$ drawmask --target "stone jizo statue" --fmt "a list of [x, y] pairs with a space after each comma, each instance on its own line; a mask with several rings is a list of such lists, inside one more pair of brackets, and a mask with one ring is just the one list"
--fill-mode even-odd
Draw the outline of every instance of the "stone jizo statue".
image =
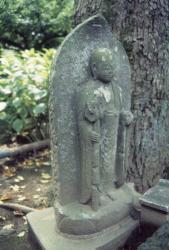
[[[100, 204], [100, 199], [102, 195], [108, 195], [115, 183], [119, 186], [122, 186], [124, 180], [120, 183], [121, 176], [123, 175], [123, 170], [120, 174], [122, 175], [117, 177], [115, 169], [116, 164], [117, 142], [119, 123], [119, 115], [122, 115], [124, 120], [128, 123], [121, 125], [125, 131], [125, 125], [129, 125], [132, 120], [132, 114], [128, 112], [121, 114], [121, 106], [120, 87], [113, 85], [113, 55], [110, 49], [104, 48], [99, 48], [91, 51], [90, 62], [91, 79], [83, 85], [77, 93], [77, 116], [81, 153], [81, 187], [80, 202], [83, 204], [91, 203], [92, 209], [97, 210]], [[124, 152], [124, 148], [120, 149]]]
[[129, 215], [133, 198], [129, 187], [125, 182], [125, 175], [128, 164], [128, 142], [129, 130], [132, 119], [132, 115], [130, 111], [131, 97], [130, 65], [126, 54], [123, 47], [112, 32], [104, 18], [99, 16], [95, 16], [77, 27], [73, 31], [65, 40], [61, 46], [53, 63], [51, 74], [50, 87], [50, 124], [54, 195], [55, 199], [54, 206], [56, 217], [57, 230], [60, 232], [75, 235], [85, 235], [96, 233], [115, 224], [120, 220]]

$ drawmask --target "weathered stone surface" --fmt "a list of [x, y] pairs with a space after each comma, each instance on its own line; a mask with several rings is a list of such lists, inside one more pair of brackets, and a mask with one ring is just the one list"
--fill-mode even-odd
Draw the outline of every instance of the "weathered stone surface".
[[52, 151], [52, 163], [54, 179], [55, 209], [58, 230], [62, 232], [74, 235], [84, 235], [98, 232], [117, 223], [119, 221], [129, 215], [131, 206], [133, 202], [133, 194], [129, 187], [124, 184], [125, 174], [128, 163], [128, 130], [129, 126], [132, 121], [132, 115], [130, 112], [130, 68], [127, 56], [121, 44], [111, 32], [107, 23], [103, 17], [99, 16], [94, 16], [83, 23], [73, 30], [71, 34], [65, 39], [54, 61], [51, 73], [50, 96], [50, 127]]
[[160, 226], [166, 222], [167, 221], [169, 221], [169, 194], [168, 196], [169, 190], [169, 182], [168, 180], [160, 179], [160, 180], [159, 184], [154, 187], [150, 189], [140, 198], [141, 208], [141, 219], [142, 221], [156, 226]]
[[166, 222], [169, 221], [169, 214], [167, 213], [165, 213], [159, 210], [154, 209], [144, 206], [142, 206], [141, 209], [141, 221], [155, 226], [158, 227], [162, 225]]
[[[50, 118], [52, 153], [52, 163], [54, 178], [55, 202], [55, 209], [58, 228], [63, 232], [73, 234], [87, 234], [97, 232], [112, 225], [117, 222], [115, 214], [118, 212], [118, 221], [129, 214], [130, 209], [133, 199], [132, 195], [127, 186], [116, 189], [124, 184], [125, 169], [127, 168], [127, 157], [128, 127], [132, 120], [132, 115], [130, 112], [130, 67], [127, 56], [121, 44], [111, 32], [104, 18], [100, 16], [95, 16], [77, 27], [65, 40], [60, 49], [54, 61], [51, 74], [50, 97]], [[82, 224], [82, 230], [75, 230], [76, 225]]]
[[110, 28], [102, 17], [98, 16], [99, 17], [92, 18], [76, 28], [66, 39], [60, 49], [54, 61], [51, 76], [51, 83], [50, 90], [51, 94], [50, 103], [50, 120], [51, 130], [52, 152], [52, 162], [56, 185], [55, 193], [61, 204], [66, 204], [79, 199], [80, 176], [79, 157], [80, 156], [77, 130], [75, 94], [78, 86], [88, 81], [90, 77], [89, 68], [89, 59], [92, 51], [97, 48], [109, 48], [113, 51], [114, 69], [114, 81], [116, 85], [121, 86], [123, 100], [122, 102], [125, 109], [129, 110], [130, 106], [130, 69], [127, 56], [123, 48], [120, 43], [110, 31]]
[[148, 207], [148, 208], [152, 208], [160, 211], [163, 212], [169, 213], [169, 182], [168, 180], [160, 179], [159, 184], [158, 184], [152, 188], [147, 191], [140, 199], [141, 204]]
[[68, 250], [66, 249], [73, 250], [115, 250], [119, 248], [117, 247], [123, 246], [130, 235], [135, 229], [138, 225], [138, 221], [132, 219], [128, 217], [121, 221], [116, 225], [102, 232], [87, 236], [82, 236], [75, 238], [70, 237], [70, 235], [63, 235], [57, 232], [56, 231], [56, 225], [55, 216], [53, 208], [49, 208], [49, 209], [42, 211], [30, 213], [27, 216], [28, 221], [30, 229], [30, 236], [33, 241], [34, 238], [34, 245], [36, 245], [36, 250]]
[[169, 248], [169, 222], [167, 222], [156, 231], [153, 235], [153, 236], [146, 240], [146, 242], [142, 244], [138, 247], [138, 250], [168, 250]]
[[63, 207], [57, 202], [56, 206], [58, 210], [57, 215], [58, 228], [61, 232], [73, 235], [87, 235], [98, 232], [117, 223], [122, 219], [123, 219], [129, 215], [133, 202], [132, 189], [125, 184], [121, 188], [117, 190], [113, 190], [110, 194], [112, 198], [112, 201], [109, 197], [101, 196], [101, 205], [98, 211], [92, 210], [89, 206], [85, 205], [75, 202]]
[[[91, 51], [89, 66], [90, 71], [89, 80], [77, 88], [76, 97], [76, 104], [77, 108], [76, 117], [79, 136], [80, 148], [80, 190], [81, 188], [80, 197], [80, 203], [85, 204], [89, 203], [91, 200], [91, 206], [93, 210], [98, 210], [100, 205], [101, 196], [107, 195], [116, 184], [119, 187], [123, 185], [124, 181], [124, 168], [126, 141], [126, 126], [130, 125], [132, 118], [132, 114], [128, 111], [122, 111], [122, 96], [121, 92], [122, 90], [113, 80], [114, 71], [113, 62], [113, 54], [110, 48], [98, 48]], [[116, 167], [121, 170], [116, 172]]]

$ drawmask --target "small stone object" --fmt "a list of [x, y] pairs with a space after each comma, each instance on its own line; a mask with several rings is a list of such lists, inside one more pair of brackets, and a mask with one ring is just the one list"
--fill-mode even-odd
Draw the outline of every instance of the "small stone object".
[[6, 236], [7, 236], [14, 233], [15, 232], [14, 225], [15, 224], [8, 224], [4, 226], [3, 226], [1, 230], [0, 231], [0, 238]]
[[158, 184], [150, 189], [140, 198], [140, 202], [142, 206], [141, 209], [141, 215], [142, 221], [150, 223], [155, 225], [158, 226], [162, 225], [165, 222], [169, 220], [169, 181], [164, 179], [160, 179], [159, 184]]

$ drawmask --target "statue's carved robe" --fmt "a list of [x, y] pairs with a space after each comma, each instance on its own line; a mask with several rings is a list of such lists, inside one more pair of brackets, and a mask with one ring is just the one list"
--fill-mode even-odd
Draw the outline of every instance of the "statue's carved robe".
[[[81, 189], [80, 202], [84, 204], [88, 202], [92, 195], [92, 187], [96, 185], [99, 191], [104, 193], [109, 191], [109, 189], [113, 187], [113, 181], [115, 181], [115, 171], [116, 149], [117, 142], [118, 124], [120, 104], [120, 100], [119, 91], [109, 83], [103, 83], [99, 81], [91, 80], [80, 87], [77, 93], [77, 120], [79, 132], [80, 147], [81, 153]], [[98, 142], [92, 142], [92, 131], [98, 135]]]

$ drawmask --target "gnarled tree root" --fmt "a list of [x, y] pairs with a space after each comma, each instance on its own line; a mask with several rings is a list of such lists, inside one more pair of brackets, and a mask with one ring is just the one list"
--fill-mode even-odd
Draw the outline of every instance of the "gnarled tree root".
[[50, 142], [49, 139], [45, 139], [47, 140], [44, 140], [28, 144], [22, 146], [9, 150], [0, 151], [0, 159], [8, 157], [15, 157], [19, 155], [21, 155], [30, 151], [35, 151], [40, 149], [45, 148], [50, 146]]
[[0, 203], [0, 208], [8, 209], [9, 210], [20, 211], [24, 213], [25, 214], [29, 213], [30, 212], [34, 212], [39, 210], [23, 205], [22, 205], [15, 203], [2, 203], [4, 202]]

